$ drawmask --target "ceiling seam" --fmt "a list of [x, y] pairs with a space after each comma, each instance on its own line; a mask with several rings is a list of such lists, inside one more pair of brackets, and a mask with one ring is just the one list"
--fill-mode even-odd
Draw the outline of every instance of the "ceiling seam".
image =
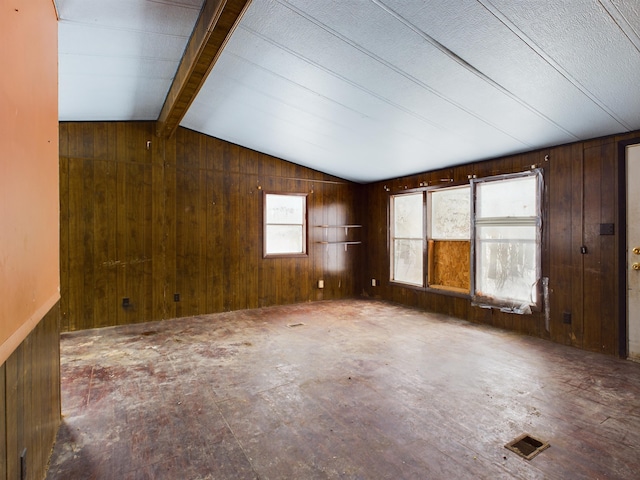
[[479, 3], [488, 11], [501, 22], [532, 50], [582, 93], [595, 104], [619, 124], [627, 130], [633, 129], [620, 118], [593, 93], [583, 85], [549, 55], [519, 28], [504, 14], [488, 0], [475, 0]]
[[578, 136], [553, 120], [546, 115], [500, 84], [488, 76], [448, 48], [419, 28], [404, 17], [389, 7], [379, 0], [369, 0], [373, 3], [417, 34], [437, 49], [471, 73], [498, 91], [522, 106], [540, 118], [547, 122], [574, 139], [579, 140]]
[[489, 120], [474, 112], [466, 108], [462, 105], [431, 87], [422, 81], [401, 70], [382, 58], [351, 40], [314, 18], [289, 3], [285, 0], [274, 0], [304, 18], [346, 44], [358, 50], [380, 64], [402, 76], [408, 80], [467, 114], [473, 117], [509, 137], [528, 148], [533, 148], [533, 145], [509, 133]]
[[639, 32], [635, 30], [627, 18], [611, 0], [599, 0], [600, 5], [604, 8], [607, 13], [637, 50], [640, 54], [640, 36]]
[[[131, 74], [113, 73], [108, 74], [101, 74], [100, 77], [103, 78], [120, 78], [145, 79], [155, 81], [166, 82], [166, 81], [170, 82], [173, 78], [173, 76], [156, 76], [140, 74]], [[72, 74], [59, 74], [62, 76], [68, 76], [73, 75], [81, 77], [88, 77], [93, 76], [94, 72], [76, 72]]]
[[59, 52], [59, 56], [76, 56], [80, 57], [103, 58], [116, 58], [123, 59], [142, 60], [162, 62], [171, 63], [177, 64], [179, 61], [173, 58], [163, 57], [142, 56], [134, 55], [122, 55], [100, 54], [87, 53], [65, 52]]
[[147, 2], [161, 5], [165, 5], [174, 7], [187, 9], [190, 10], [199, 11], [201, 10], [201, 6], [190, 5], [178, 2], [166, 0], [165, 1], [161, 0], [146, 0]]
[[171, 34], [169, 33], [123, 27], [119, 27], [110, 25], [104, 25], [87, 22], [71, 20], [60, 20], [58, 24], [65, 24], [73, 26], [77, 26], [88, 27], [92, 29], [96, 29], [120, 31], [130, 32], [151, 35], [156, 35], [166, 37], [182, 39], [189, 39], [191, 34], [185, 35]]

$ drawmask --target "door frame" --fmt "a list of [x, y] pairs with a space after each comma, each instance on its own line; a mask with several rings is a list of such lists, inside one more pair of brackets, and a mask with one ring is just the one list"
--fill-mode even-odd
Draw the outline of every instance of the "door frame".
[[633, 145], [640, 144], [640, 137], [635, 137], [631, 139], [618, 141], [618, 223], [619, 227], [618, 232], [618, 246], [619, 296], [618, 300], [619, 314], [619, 327], [618, 346], [619, 356], [623, 358], [628, 358], [628, 340], [627, 315], [628, 311], [627, 302], [627, 247], [627, 185], [626, 152], [627, 147]]

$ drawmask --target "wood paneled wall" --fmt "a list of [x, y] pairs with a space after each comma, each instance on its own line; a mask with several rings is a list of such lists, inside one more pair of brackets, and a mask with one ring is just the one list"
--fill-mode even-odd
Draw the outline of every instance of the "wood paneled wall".
[[59, 302], [57, 303], [0, 368], [0, 404], [2, 408], [0, 414], [0, 479], [21, 479], [21, 454], [26, 449], [26, 467], [27, 479], [40, 479], [44, 477], [49, 458], [61, 417], [59, 332], [60, 316]]
[[[348, 246], [318, 244], [322, 240], [338, 241], [344, 238], [344, 229], [322, 229], [316, 225], [361, 223], [354, 213], [360, 186], [263, 154], [182, 128], [170, 139], [160, 139], [153, 134], [154, 124], [150, 122], [88, 123], [60, 123], [61, 261], [62, 329], [66, 331], [316, 300], [342, 298], [354, 295], [356, 265], [362, 265], [363, 245]], [[264, 192], [308, 193], [308, 258], [262, 258], [262, 196]], [[349, 239], [359, 240], [360, 228], [348, 231]], [[324, 289], [316, 288], [319, 279], [324, 279]], [[123, 306], [123, 298], [129, 298], [129, 306]], [[180, 302], [174, 302], [175, 293], [180, 294]]]
[[[368, 226], [365, 264], [369, 266], [369, 277], [359, 279], [358, 287], [372, 296], [540, 337], [592, 351], [619, 355], [620, 312], [619, 247], [619, 235], [624, 235], [624, 225], [619, 225], [619, 188], [618, 141], [640, 136], [636, 133], [607, 137], [448, 169], [389, 180], [367, 185], [365, 206], [359, 214]], [[542, 275], [549, 278], [550, 312], [548, 332], [546, 329], [544, 311], [526, 315], [509, 314], [498, 310], [473, 307], [468, 298], [444, 295], [390, 284], [387, 226], [389, 194], [409, 188], [417, 188], [421, 183], [453, 185], [468, 182], [468, 175], [485, 176], [524, 171], [534, 164], [544, 168], [545, 190], [544, 229], [542, 251]], [[601, 223], [615, 223], [615, 235], [600, 235]], [[378, 286], [370, 287], [370, 278], [378, 279]], [[572, 323], [564, 323], [565, 314], [570, 314]], [[581, 246], [587, 246], [587, 254], [581, 254]]]

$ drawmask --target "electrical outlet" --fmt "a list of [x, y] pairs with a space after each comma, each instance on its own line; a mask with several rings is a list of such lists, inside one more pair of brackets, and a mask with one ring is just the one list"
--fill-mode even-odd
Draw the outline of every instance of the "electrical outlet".
[[128, 297], [124, 297], [122, 300], [122, 307], [125, 308], [129, 307], [130, 305], [130, 299]]
[[572, 316], [570, 312], [563, 312], [563, 324], [571, 324], [572, 322]]
[[324, 280], [318, 280], [318, 287], [319, 289], [323, 289], [324, 287]]
[[180, 302], [180, 294], [178, 293], [174, 293], [173, 299], [174, 297], [174, 302]]
[[371, 286], [373, 287], [377, 286], [377, 280], [374, 278], [372, 278], [371, 281]]

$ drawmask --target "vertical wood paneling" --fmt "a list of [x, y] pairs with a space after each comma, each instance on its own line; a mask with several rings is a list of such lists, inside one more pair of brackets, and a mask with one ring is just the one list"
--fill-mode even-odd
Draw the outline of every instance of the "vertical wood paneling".
[[615, 270], [617, 264], [616, 251], [616, 236], [600, 235], [600, 223], [616, 223], [615, 206], [613, 206], [616, 176], [615, 148], [611, 141], [600, 145], [588, 146], [584, 151], [584, 227], [584, 242], [589, 251], [584, 257], [584, 275], [583, 279], [584, 289], [584, 328], [583, 349], [613, 353], [617, 348], [617, 322], [613, 321], [617, 318], [616, 286], [617, 278]]
[[[244, 215], [246, 239], [243, 243], [243, 255], [246, 262], [245, 269], [246, 273], [245, 280], [246, 303], [244, 308], [256, 308], [259, 304], [258, 270], [260, 265], [260, 260], [262, 240], [262, 219], [259, 200], [260, 198], [256, 183], [258, 173], [259, 157], [256, 151], [241, 149], [240, 174], [242, 185], [241, 190], [246, 198], [245, 211], [255, 212], [253, 216]], [[309, 298], [303, 292], [302, 298]]]
[[617, 237], [624, 226], [617, 224], [617, 205], [618, 195], [612, 192], [618, 192], [617, 149], [613, 141], [608, 141], [600, 148], [601, 168], [601, 188], [602, 194], [600, 203], [601, 207], [601, 223], [608, 224], [614, 224], [614, 235], [600, 235], [600, 242], [602, 265], [601, 276], [606, 280], [603, 285], [602, 297], [607, 300], [600, 305], [601, 317], [600, 321], [601, 329], [601, 352], [609, 354], [617, 354], [619, 345], [618, 339], [619, 331], [619, 325], [615, 319], [619, 319], [618, 304], [615, 300], [619, 292], [618, 257], [618, 242]]
[[[581, 290], [582, 284], [574, 281], [576, 268], [574, 262], [583, 260], [574, 255], [574, 249], [579, 247], [581, 240], [581, 222], [578, 230], [579, 236], [576, 240], [575, 222], [582, 217], [582, 200], [580, 185], [574, 185], [572, 180], [576, 176], [581, 177], [582, 145], [561, 147], [551, 151], [550, 156], [548, 191], [549, 189], [549, 225], [556, 226], [550, 239], [550, 283], [551, 317], [560, 321], [550, 322], [550, 335], [554, 341], [566, 344], [573, 344], [576, 340], [571, 324], [565, 324], [562, 320], [565, 313], [572, 316], [573, 326], [581, 321], [581, 309], [577, 310], [574, 305], [574, 295]], [[574, 186], [578, 189], [577, 195], [573, 190]], [[573, 160], [579, 158], [578, 162]]]
[[[59, 184], [60, 206], [60, 288], [61, 329], [68, 329], [69, 308], [70, 294], [69, 290], [70, 280], [69, 268], [70, 252], [70, 229], [69, 206], [70, 199], [69, 186], [69, 159], [66, 157], [61, 157], [59, 163]], [[66, 137], [65, 132], [61, 130], [61, 136]]]
[[177, 182], [176, 197], [177, 201], [176, 214], [176, 289], [174, 293], [179, 293], [182, 298], [176, 306], [176, 316], [190, 316], [199, 313], [200, 281], [199, 273], [200, 265], [200, 242], [199, 209], [200, 197], [199, 140], [195, 133], [189, 131], [178, 137], [177, 152], [177, 164], [176, 168]]
[[222, 142], [216, 139], [208, 138], [206, 154], [207, 158], [207, 221], [206, 225], [207, 231], [206, 254], [205, 258], [207, 278], [207, 311], [218, 312], [224, 310], [224, 283], [223, 258], [224, 228], [223, 224], [224, 208], [223, 177], [221, 173], [223, 168], [222, 159]]
[[[83, 328], [83, 311], [82, 306], [85, 295], [84, 269], [85, 249], [84, 226], [82, 218], [82, 212], [84, 207], [82, 181], [84, 177], [83, 161], [73, 158], [67, 158], [68, 170], [68, 200], [67, 204], [68, 214], [68, 224], [65, 230], [63, 226], [63, 237], [68, 237], [68, 258], [65, 259], [68, 266], [68, 287], [60, 289], [65, 290], [69, 293], [66, 314], [66, 327], [70, 330], [75, 330]], [[66, 279], [62, 277], [61, 281]]]
[[95, 168], [94, 205], [95, 217], [95, 243], [94, 268], [96, 272], [95, 291], [94, 325], [105, 326], [109, 324], [109, 319], [116, 318], [116, 306], [112, 300], [117, 294], [117, 264], [118, 258], [116, 246], [117, 217], [116, 213], [116, 193], [117, 189], [116, 164], [108, 160], [97, 160], [94, 162]]
[[[571, 189], [571, 236], [572, 240], [571, 247], [571, 270], [572, 322], [570, 328], [571, 344], [579, 348], [583, 348], [584, 316], [584, 284], [583, 280], [584, 270], [584, 257], [580, 250], [584, 243], [584, 191], [585, 187], [583, 179], [584, 163], [584, 153], [582, 144], [571, 145], [571, 157], [565, 160], [571, 162], [571, 177], [559, 177], [557, 180], [563, 187]], [[558, 317], [556, 321], [563, 321]]]
[[[177, 224], [176, 220], [177, 214], [177, 141], [164, 141], [163, 146], [165, 151], [164, 168], [164, 208], [165, 212], [164, 221], [164, 246], [163, 251], [165, 266], [164, 290], [165, 308], [165, 318], [174, 318], [178, 316], [177, 307], [177, 303], [173, 301], [173, 293], [177, 293], [177, 260], [176, 256], [177, 234]], [[176, 138], [183, 131], [180, 128], [176, 134]], [[154, 235], [154, 239], [157, 243], [159, 237]]]
[[165, 297], [166, 291], [166, 258], [165, 254], [166, 244], [166, 227], [165, 223], [166, 215], [165, 192], [165, 170], [166, 142], [154, 140], [152, 144], [151, 197], [151, 230], [149, 235], [151, 258], [151, 318], [167, 318]]
[[[63, 281], [63, 289], [67, 288], [68, 330], [137, 322], [319, 299], [316, 281], [324, 277], [329, 293], [326, 298], [339, 298], [354, 295], [354, 266], [358, 245], [344, 252], [343, 246], [329, 246], [331, 259], [324, 248], [310, 242], [308, 258], [262, 258], [262, 224], [263, 192], [308, 193], [310, 216], [323, 216], [320, 222], [362, 223], [354, 214], [356, 201], [350, 184], [311, 170], [184, 129], [179, 129], [171, 140], [150, 137], [150, 123], [63, 123], [61, 130], [69, 138], [67, 155], [61, 155], [61, 178], [68, 178], [69, 188], [62, 193], [61, 205], [68, 205], [68, 218], [61, 217], [61, 235], [69, 237], [69, 249], [63, 261], [69, 262], [70, 274]], [[317, 235], [310, 221], [309, 240]], [[128, 309], [121, 306], [125, 297], [131, 301]], [[180, 293], [180, 302], [173, 302], [173, 293]]]
[[0, 472], [8, 479], [20, 478], [20, 454], [26, 447], [27, 453], [27, 478], [34, 479], [43, 478], [60, 420], [60, 374], [59, 339], [60, 305], [56, 304], [2, 366], [0, 372], [0, 401], [4, 406], [0, 423], [2, 460], [0, 458]]

